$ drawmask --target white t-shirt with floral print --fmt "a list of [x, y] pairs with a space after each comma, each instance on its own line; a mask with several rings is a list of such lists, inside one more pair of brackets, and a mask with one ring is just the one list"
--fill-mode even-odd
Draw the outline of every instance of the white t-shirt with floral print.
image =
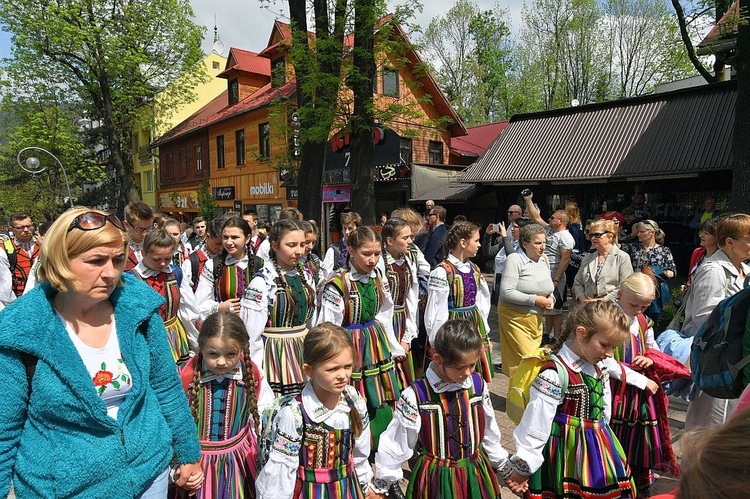
[[114, 317], [109, 339], [103, 348], [94, 348], [87, 345], [80, 340], [73, 329], [60, 317], [92, 380], [96, 392], [106, 404], [108, 416], [116, 420], [119, 407], [127, 394], [132, 388], [132, 377], [123, 360], [119, 345]]

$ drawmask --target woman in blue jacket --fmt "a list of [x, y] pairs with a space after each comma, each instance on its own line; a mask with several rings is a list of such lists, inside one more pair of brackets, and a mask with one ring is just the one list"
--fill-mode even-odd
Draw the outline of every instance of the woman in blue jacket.
[[65, 213], [51, 226], [42, 249], [43, 257], [38, 276], [42, 284], [0, 313], [0, 460], [0, 497], [6, 497], [12, 479], [18, 498], [86, 497], [91, 498], [129, 497], [134, 498], [166, 497], [170, 463], [177, 485], [192, 489], [199, 487], [203, 477], [199, 463], [200, 451], [195, 428], [171, 355], [159, 309], [164, 299], [133, 277], [122, 273], [129, 247], [123, 225], [117, 217], [86, 208], [74, 208]]

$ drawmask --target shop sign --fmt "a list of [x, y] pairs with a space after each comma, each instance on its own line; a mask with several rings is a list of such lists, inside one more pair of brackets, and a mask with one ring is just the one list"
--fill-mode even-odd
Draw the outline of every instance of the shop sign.
[[263, 196], [274, 195], [274, 185], [270, 183], [267, 182], [256, 185], [250, 187], [250, 196]]
[[217, 200], [233, 200], [235, 197], [235, 190], [234, 186], [225, 186], [223, 187], [214, 187], [212, 190], [213, 197]]
[[181, 191], [161, 192], [159, 195], [159, 209], [168, 210], [179, 210], [183, 209], [190, 210], [198, 210], [198, 192], [194, 190], [192, 191]]
[[299, 192], [298, 187], [287, 187], [286, 190], [286, 200], [289, 201], [295, 201], [299, 199]]
[[242, 200], [235, 199], [233, 202], [233, 210], [239, 213], [242, 213]]
[[331, 203], [336, 202], [350, 202], [350, 186], [346, 184], [342, 184], [340, 185], [324, 185], [322, 195], [322, 201]]
[[376, 166], [374, 170], [374, 177], [376, 181], [388, 181], [411, 178], [411, 169], [406, 163], [402, 163], [400, 164], [393, 164]]

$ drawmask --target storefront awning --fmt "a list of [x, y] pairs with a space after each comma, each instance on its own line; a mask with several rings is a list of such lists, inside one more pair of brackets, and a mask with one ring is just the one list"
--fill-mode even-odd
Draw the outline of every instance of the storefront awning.
[[425, 193], [418, 197], [410, 199], [410, 202], [423, 202], [429, 200], [446, 204], [451, 203], [459, 203], [464, 202], [481, 193], [483, 187], [472, 184], [452, 183], [448, 185]]
[[433, 199], [424, 197], [425, 194], [447, 186], [462, 173], [466, 167], [457, 165], [435, 165], [417, 164], [415, 163], [411, 165], [412, 169], [411, 176], [411, 195], [413, 199]]

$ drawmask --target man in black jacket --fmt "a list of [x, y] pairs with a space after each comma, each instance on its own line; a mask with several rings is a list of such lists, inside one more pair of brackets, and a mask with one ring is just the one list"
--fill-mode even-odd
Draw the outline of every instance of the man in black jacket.
[[433, 269], [445, 258], [445, 252], [444, 245], [447, 235], [448, 229], [445, 223], [447, 212], [442, 206], [437, 205], [432, 208], [428, 214], [428, 222], [430, 226], [430, 231], [426, 247], [424, 251], [425, 258]]

